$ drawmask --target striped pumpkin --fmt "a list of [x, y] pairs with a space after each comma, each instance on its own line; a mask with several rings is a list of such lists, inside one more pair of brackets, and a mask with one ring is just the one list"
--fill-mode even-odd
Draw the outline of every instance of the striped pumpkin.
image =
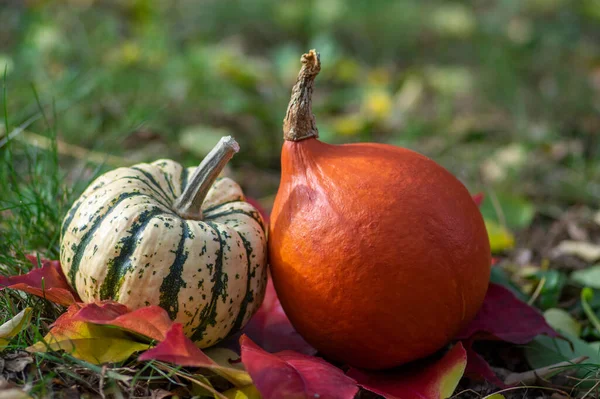
[[193, 175], [197, 168], [185, 168], [172, 160], [159, 160], [153, 163], [115, 169], [97, 178], [74, 204], [64, 219], [61, 238], [61, 262], [64, 273], [83, 301], [114, 300], [134, 309], [149, 305], [158, 305], [164, 308], [172, 319], [183, 324], [185, 333], [201, 347], [210, 346], [243, 327], [262, 302], [266, 284], [266, 246], [265, 227], [259, 212], [245, 200], [240, 186], [228, 177], [215, 178], [220, 170], [214, 172], [201, 203], [201, 218], [182, 217], [176, 204], [188, 184], [188, 177]]

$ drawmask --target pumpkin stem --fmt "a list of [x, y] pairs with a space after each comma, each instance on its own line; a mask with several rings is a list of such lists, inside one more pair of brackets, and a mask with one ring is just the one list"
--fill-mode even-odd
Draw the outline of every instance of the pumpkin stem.
[[312, 96], [314, 80], [321, 68], [320, 59], [320, 54], [314, 50], [310, 50], [309, 53], [305, 54], [301, 57], [302, 67], [299, 73], [296, 84], [293, 88], [291, 98], [287, 110], [283, 128], [284, 135], [284, 139], [290, 141], [299, 141], [313, 137], [318, 138], [318, 131], [315, 118], [312, 112]]
[[187, 219], [202, 220], [202, 212], [201, 207], [209, 190], [222, 170], [235, 153], [239, 152], [239, 144], [230, 136], [226, 136], [221, 138], [217, 144], [202, 161], [199, 166], [195, 170], [183, 192], [176, 200], [173, 206], [176, 213], [183, 218]]

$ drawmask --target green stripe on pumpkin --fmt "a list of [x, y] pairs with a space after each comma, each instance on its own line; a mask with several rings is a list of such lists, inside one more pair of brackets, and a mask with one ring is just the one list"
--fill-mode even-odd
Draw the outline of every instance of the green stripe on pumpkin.
[[182, 234], [175, 255], [175, 259], [169, 270], [169, 274], [164, 278], [160, 288], [160, 301], [159, 305], [167, 311], [171, 319], [175, 319], [179, 310], [179, 302], [178, 297], [180, 289], [186, 287], [186, 283], [182, 278], [183, 269], [189, 254], [189, 251], [185, 250], [185, 243], [188, 238], [190, 238], [190, 230], [186, 220], [181, 220], [182, 230]]
[[214, 326], [216, 323], [217, 311], [216, 313], [218, 299], [222, 294], [224, 288], [223, 277], [223, 266], [224, 242], [219, 231], [216, 227], [214, 223], [204, 222], [216, 233], [217, 237], [215, 240], [219, 242], [219, 248], [215, 254], [216, 256], [215, 266], [213, 271], [211, 280], [213, 283], [210, 302], [204, 307], [200, 313], [199, 319], [199, 323], [193, 330], [191, 338], [194, 341], [200, 341], [204, 336], [209, 325]]
[[246, 292], [242, 301], [240, 305], [240, 310], [236, 319], [234, 322], [230, 332], [231, 333], [237, 332], [241, 327], [247, 311], [248, 304], [254, 301], [254, 292], [250, 289], [252, 280], [256, 273], [251, 271], [251, 257], [253, 250], [251, 243], [247, 240], [244, 237], [239, 231], [236, 231], [243, 243], [246, 251], [247, 263], [247, 277]]
[[140, 213], [138, 219], [132, 224], [127, 232], [131, 235], [122, 238], [119, 242], [121, 248], [118, 256], [110, 260], [107, 265], [108, 270], [106, 276], [100, 289], [100, 298], [103, 300], [111, 299], [118, 300], [118, 293], [123, 283], [123, 279], [125, 275], [132, 267], [132, 261], [131, 257], [137, 248], [138, 242], [142, 236], [145, 229], [153, 218], [165, 212], [160, 208], [156, 207]]
[[115, 180], [115, 181], [125, 179], [131, 179], [139, 181], [143, 183], [158, 196], [161, 198], [156, 198], [162, 200], [161, 204], [166, 207], [169, 208], [171, 207], [171, 203], [172, 201], [168, 198], [166, 197], [151, 184], [147, 181], [138, 176], [124, 176]]
[[[168, 194], [166, 193], [162, 187], [156, 180], [152, 174], [136, 166], [132, 166], [131, 169], [133, 169], [143, 174], [162, 192], [165, 197], [165, 198], [169, 198]], [[169, 199], [172, 201], [176, 198], [174, 197]]]
[[84, 253], [87, 246], [94, 237], [94, 233], [98, 230], [102, 223], [116, 208], [121, 202], [129, 198], [140, 196], [148, 196], [149, 195], [138, 192], [129, 192], [127, 193], [122, 193], [118, 196], [114, 198], [108, 206], [109, 208], [106, 213], [98, 217], [94, 220], [92, 225], [81, 238], [79, 244], [75, 246], [74, 251], [73, 260], [69, 269], [68, 277], [71, 282], [72, 287], [76, 289], [76, 276]]
[[163, 171], [163, 174], [165, 179], [167, 183], [167, 185], [174, 199], [175, 198], [178, 197], [174, 191], [173, 183], [172, 182], [171, 175]]

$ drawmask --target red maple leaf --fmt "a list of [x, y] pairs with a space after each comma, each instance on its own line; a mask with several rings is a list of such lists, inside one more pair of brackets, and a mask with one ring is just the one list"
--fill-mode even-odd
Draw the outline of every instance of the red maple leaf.
[[56, 260], [52, 260], [40, 259], [41, 267], [37, 267], [38, 263], [37, 258], [31, 254], [26, 257], [36, 267], [26, 274], [15, 276], [0, 276], [0, 290], [7, 288], [18, 290], [47, 299], [48, 300], [63, 305], [70, 305], [80, 300], [76, 292], [71, 289], [64, 275], [60, 266], [60, 262]]

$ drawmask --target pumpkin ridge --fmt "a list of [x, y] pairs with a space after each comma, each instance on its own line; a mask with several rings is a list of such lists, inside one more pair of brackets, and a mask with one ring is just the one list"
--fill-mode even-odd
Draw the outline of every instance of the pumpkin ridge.
[[247, 216], [255, 220], [265, 232], [266, 228], [258, 211], [253, 211], [247, 212], [241, 209], [236, 209], [234, 208], [227, 211], [211, 215], [205, 215], [205, 220], [209, 220], [214, 219], [221, 217], [226, 216], [237, 214], [242, 214]]
[[70, 225], [80, 207], [83, 203], [84, 201], [87, 197], [82, 196], [79, 201], [72, 206], [68, 213], [66, 218], [64, 219], [61, 231], [61, 236], [62, 238]]
[[242, 241], [245, 248], [247, 261], [247, 273], [246, 292], [242, 301], [240, 305], [240, 310], [237, 317], [234, 322], [229, 333], [237, 331], [240, 329], [244, 319], [246, 315], [248, 304], [252, 302], [254, 298], [254, 293], [251, 289], [252, 268], [251, 263], [251, 257], [253, 250], [251, 243], [242, 235], [239, 231], [235, 230], [238, 235]]
[[166, 202], [161, 202], [162, 205], [170, 209], [171, 208], [170, 201], [167, 197], [164, 196], [157, 190], [147, 181], [138, 176], [123, 176], [113, 180], [116, 181], [123, 179], [131, 179], [139, 181], [143, 183], [151, 190], [160, 197], [161, 201], [162, 200]]
[[180, 192], [183, 192], [187, 184], [189, 173], [188, 168], [184, 167], [182, 167], [182, 171], [180, 177]]
[[130, 227], [128, 231], [132, 234], [122, 238], [119, 242], [122, 246], [119, 255], [109, 261], [107, 265], [108, 271], [100, 289], [100, 299], [104, 300], [109, 299], [118, 300], [118, 292], [122, 284], [125, 273], [131, 269], [131, 257], [137, 247], [137, 242], [152, 219], [156, 216], [165, 212], [160, 208], [156, 207], [150, 210], [146, 210], [141, 213], [138, 219]]
[[178, 247], [175, 253], [175, 259], [169, 269], [169, 274], [164, 278], [159, 291], [160, 293], [159, 306], [163, 307], [168, 313], [170, 318], [174, 320], [179, 312], [179, 303], [178, 298], [181, 287], [186, 285], [186, 282], [182, 279], [183, 267], [189, 255], [189, 251], [185, 250], [185, 242], [190, 236], [190, 230], [186, 220], [181, 220], [182, 232]]
[[[165, 197], [165, 198], [169, 198], [168, 194], [164, 191], [162, 187], [156, 180], [152, 174], [144, 170], [137, 166], [132, 166], [131, 169], [133, 169], [143, 174], [161, 191]], [[173, 199], [171, 201], [175, 199], [173, 197]]]
[[203, 213], [209, 213], [218, 210], [218, 208], [222, 207], [223, 206], [232, 204], [240, 202], [245, 202], [239, 198], [234, 200], [228, 201], [214, 205], [205, 209], [203, 209]]
[[162, 171], [164, 177], [168, 187], [170, 191], [174, 198], [177, 198], [177, 194], [174, 191], [172, 179], [171, 175], [164, 171]]
[[89, 230], [84, 233], [74, 251], [72, 262], [69, 269], [68, 276], [72, 286], [77, 291], [76, 282], [76, 276], [79, 269], [79, 265], [82, 259], [84, 253], [87, 246], [94, 236], [94, 234], [98, 229], [102, 223], [114, 210], [120, 203], [129, 198], [140, 196], [147, 196], [149, 195], [139, 192], [127, 192], [119, 194], [112, 203], [107, 205], [109, 208], [104, 214], [96, 218]]
[[223, 256], [224, 246], [223, 239], [219, 230], [213, 222], [203, 222], [207, 225], [216, 233], [217, 239], [219, 242], [219, 248], [215, 264], [212, 281], [214, 282], [211, 294], [212, 294], [210, 302], [203, 308], [200, 314], [200, 324], [193, 329], [193, 333], [191, 339], [194, 341], [200, 341], [203, 337], [209, 324], [214, 325], [216, 322], [216, 311], [218, 298], [223, 290], [223, 283], [222, 279], [223, 271]]

